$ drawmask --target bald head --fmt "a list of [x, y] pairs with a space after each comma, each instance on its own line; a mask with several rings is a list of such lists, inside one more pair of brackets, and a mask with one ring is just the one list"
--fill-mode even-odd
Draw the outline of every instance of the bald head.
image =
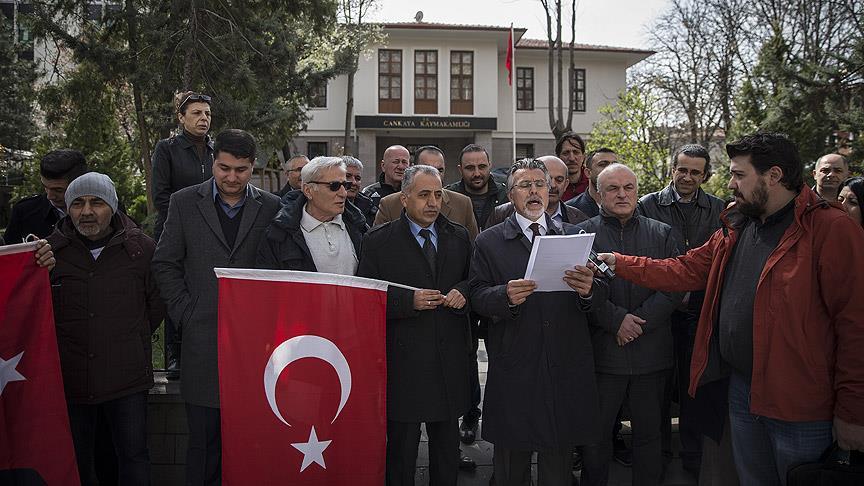
[[410, 154], [408, 150], [403, 146], [399, 145], [394, 145], [387, 148], [384, 152], [383, 158], [381, 162], [381, 169], [384, 175], [384, 182], [392, 186], [399, 191], [404, 174], [409, 164]]
[[557, 211], [560, 200], [560, 196], [565, 192], [569, 182], [568, 177], [568, 170], [567, 166], [563, 160], [556, 156], [552, 155], [537, 157], [546, 167], [551, 179], [551, 185], [549, 191], [549, 198], [547, 208], [547, 212], [553, 214]]
[[599, 173], [597, 182], [601, 208], [608, 215], [616, 218], [623, 224], [630, 220], [635, 212], [638, 195], [638, 184], [636, 175], [630, 168], [623, 164], [615, 163], [608, 166]]
[[816, 184], [816, 192], [826, 200], [833, 201], [837, 199], [840, 184], [849, 176], [849, 172], [848, 161], [842, 156], [838, 154], [829, 154], [818, 159], [813, 174]]

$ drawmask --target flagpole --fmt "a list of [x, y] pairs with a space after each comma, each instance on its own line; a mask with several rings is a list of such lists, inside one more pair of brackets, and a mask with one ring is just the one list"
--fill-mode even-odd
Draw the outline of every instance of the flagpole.
[[512, 53], [511, 58], [511, 88], [512, 110], [513, 119], [512, 134], [512, 140], [513, 160], [515, 163], [517, 157], [516, 152], [516, 83], [514, 74], [516, 73], [515, 54], [515, 41], [513, 25], [511, 21], [510, 32], [510, 49]]

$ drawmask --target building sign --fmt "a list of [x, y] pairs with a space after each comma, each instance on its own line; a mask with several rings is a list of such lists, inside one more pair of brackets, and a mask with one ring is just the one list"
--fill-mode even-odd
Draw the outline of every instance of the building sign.
[[355, 128], [360, 129], [413, 129], [474, 130], [497, 130], [497, 118], [465, 117], [440, 117], [418, 116], [363, 116], [357, 115], [355, 119]]

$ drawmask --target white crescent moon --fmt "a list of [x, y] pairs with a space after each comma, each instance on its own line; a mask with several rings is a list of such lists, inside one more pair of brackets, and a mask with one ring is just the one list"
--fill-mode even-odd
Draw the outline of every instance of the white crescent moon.
[[294, 361], [304, 358], [318, 358], [330, 364], [336, 372], [340, 382], [341, 393], [339, 405], [331, 424], [335, 421], [345, 405], [350, 395], [352, 378], [348, 362], [337, 346], [331, 341], [323, 337], [312, 335], [299, 335], [285, 341], [275, 348], [268, 361], [264, 371], [264, 385], [266, 396], [272, 411], [278, 419], [290, 427], [291, 426], [282, 416], [276, 403], [275, 391], [277, 380], [284, 369]]

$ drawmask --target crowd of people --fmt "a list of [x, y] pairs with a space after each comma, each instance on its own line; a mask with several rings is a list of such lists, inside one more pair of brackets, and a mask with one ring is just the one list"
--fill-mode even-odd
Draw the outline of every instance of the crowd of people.
[[[494, 445], [494, 486], [529, 485], [534, 454], [539, 485], [570, 485], [577, 468], [583, 485], [607, 485], [612, 459], [632, 467], [633, 485], [660, 485], [672, 454], [670, 409], [678, 401], [682, 465], [707, 485], [785, 485], [790, 467], [816, 460], [835, 440], [843, 450], [864, 450], [864, 235], [860, 206], [864, 179], [849, 176], [849, 162], [837, 153], [818, 159], [812, 189], [803, 183], [804, 166], [793, 143], [781, 134], [755, 133], [725, 146], [731, 161], [728, 187], [736, 197], [729, 204], [701, 189], [711, 173], [711, 157], [704, 147], [686, 144], [673, 153], [671, 181], [662, 191], [640, 195], [638, 177], [620, 156], [605, 146], [589, 151], [580, 135], [569, 133], [558, 139], [554, 153], [513, 163], [503, 183], [491, 176], [493, 163], [485, 147], [471, 143], [459, 153], [460, 181], [444, 187], [445, 152], [431, 144], [410, 152], [399, 144], [384, 150], [379, 180], [362, 188], [363, 162], [353, 157], [291, 157], [286, 164], [287, 184], [274, 195], [251, 185], [257, 141], [244, 130], [227, 129], [210, 138], [211, 100], [205, 94], [185, 93], [176, 102], [179, 133], [158, 143], [153, 154], [153, 197], [158, 215], [153, 239], [125, 214], [110, 177], [88, 170], [82, 153], [69, 149], [51, 151], [39, 161], [44, 193], [16, 204], [5, 242], [16, 243], [29, 234], [45, 239], [37, 258], [50, 268], [57, 336], [72, 433], [82, 484], [109, 484], [97, 466], [115, 455], [119, 485], [149, 484], [150, 466], [146, 441], [147, 391], [152, 385], [151, 334], [165, 321], [167, 369], [172, 380], [179, 376], [189, 429], [185, 483], [194, 485], [221, 483], [220, 405], [217, 360], [217, 267], [299, 270], [371, 277], [421, 289], [389, 288], [387, 295], [387, 485], [413, 485], [422, 423], [428, 436], [430, 485], [456, 485], [458, 470], [474, 464], [459, 448], [476, 440], [482, 413], [482, 437]], [[562, 276], [571, 292], [541, 292], [524, 274], [536, 236], [593, 233], [598, 260], [566, 270]], [[477, 364], [478, 339], [485, 339], [489, 371], [482, 406]], [[630, 448], [619, 434], [625, 418], [633, 429]], [[609, 279], [594, 265], [602, 259], [618, 276]]]

